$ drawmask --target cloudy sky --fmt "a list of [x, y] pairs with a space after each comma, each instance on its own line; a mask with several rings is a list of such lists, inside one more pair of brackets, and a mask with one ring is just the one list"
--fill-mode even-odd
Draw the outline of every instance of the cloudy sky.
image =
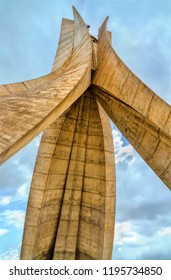
[[[97, 37], [99, 27], [107, 15], [109, 17], [108, 29], [112, 32], [113, 47], [121, 58], [136, 75], [161, 97], [170, 104], [171, 100], [171, 33], [170, 29], [171, 23], [171, 0], [93, 0], [77, 0], [73, 1], [67, 0], [0, 0], [0, 83], [3, 84], [25, 80], [41, 76], [50, 72], [56, 50], [62, 17], [73, 19], [72, 4], [76, 7], [83, 17], [86, 23], [90, 25], [90, 32]], [[113, 124], [112, 125], [117, 167], [117, 201], [115, 235], [115, 243], [113, 251], [113, 259], [171, 259], [171, 193], [148, 166], [142, 160]], [[15, 259], [19, 258], [25, 212], [28, 196], [32, 173], [40, 138], [40, 136], [0, 167], [0, 259]]]

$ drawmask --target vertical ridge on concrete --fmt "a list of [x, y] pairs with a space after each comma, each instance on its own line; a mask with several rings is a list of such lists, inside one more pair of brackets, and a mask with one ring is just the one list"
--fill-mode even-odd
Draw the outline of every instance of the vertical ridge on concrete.
[[58, 121], [49, 127], [43, 135], [36, 162], [32, 183], [29, 199], [24, 232], [21, 259], [111, 259], [113, 244], [115, 201], [115, 176], [113, 147], [110, 124], [108, 118], [99, 105], [97, 106], [96, 102], [93, 96], [90, 92], [86, 92], [79, 100], [75, 102], [66, 114], [60, 117]]
[[90, 116], [88, 134], [87, 151], [86, 156], [85, 169], [84, 184], [82, 196], [82, 206], [80, 216], [80, 220], [77, 251], [76, 259], [110, 259], [112, 254], [114, 226], [115, 204], [115, 172], [114, 165], [113, 142], [111, 134], [111, 129], [108, 117], [106, 115], [95, 99], [91, 104], [90, 111]]
[[[87, 98], [87, 94], [85, 94], [76, 102], [78, 107], [78, 113], [74, 129], [72, 127], [73, 139], [72, 137], [71, 149], [67, 173], [67, 178], [65, 184], [65, 190], [61, 210], [61, 214], [59, 223], [57, 231], [56, 241], [54, 250], [53, 259], [75, 259], [79, 221], [83, 183], [85, 155], [86, 151], [86, 141], [88, 125], [88, 120], [87, 116], [89, 109], [89, 104], [90, 100]], [[82, 130], [85, 130], [83, 135]]]
[[113, 140], [111, 126], [109, 118], [98, 102], [96, 100], [99, 110], [102, 125], [103, 137], [104, 141], [105, 161], [105, 177], [104, 200], [104, 228], [102, 242], [103, 253], [102, 254], [102, 259], [111, 259], [112, 257], [113, 242], [114, 236], [115, 209], [116, 208], [115, 203], [116, 205], [116, 181], [115, 166], [114, 153]]
[[[62, 116], [48, 128], [46, 130], [43, 134], [37, 157], [32, 180], [27, 209], [23, 237], [21, 252], [21, 259], [33, 259], [35, 255], [34, 251], [41, 256], [41, 259], [52, 259], [53, 250], [56, 234], [56, 226], [58, 219], [60, 209], [61, 199], [61, 192], [63, 191], [61, 181], [63, 182], [64, 179], [62, 175], [58, 177], [58, 187], [55, 194], [55, 187], [53, 187], [55, 182], [51, 181], [53, 176], [48, 176], [50, 168], [52, 164], [52, 159], [56, 151], [57, 147], [57, 141], [59, 137], [60, 132], [65, 120], [65, 116], [66, 115]], [[53, 197], [50, 195], [53, 189], [54, 189]], [[50, 235], [48, 241], [46, 235]], [[49, 246], [46, 244], [49, 240]], [[43, 245], [43, 239], [45, 242]]]

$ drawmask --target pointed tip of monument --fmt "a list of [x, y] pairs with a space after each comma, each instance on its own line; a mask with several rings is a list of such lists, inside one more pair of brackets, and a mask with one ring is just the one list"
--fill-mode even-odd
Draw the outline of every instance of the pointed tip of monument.
[[74, 16], [75, 18], [75, 15], [80, 16], [79, 12], [77, 10], [73, 4], [72, 7], [72, 8]]
[[107, 16], [101, 26], [99, 30], [99, 34], [103, 31], [101, 30], [106, 30], [107, 32], [107, 25], [109, 17], [110, 16]]
[[103, 24], [103, 25], [107, 26], [108, 20], [109, 20], [109, 16], [107, 16], [104, 21]]
[[77, 14], [78, 12], [74, 5], [72, 5], [72, 9], [74, 13], [76, 12]]

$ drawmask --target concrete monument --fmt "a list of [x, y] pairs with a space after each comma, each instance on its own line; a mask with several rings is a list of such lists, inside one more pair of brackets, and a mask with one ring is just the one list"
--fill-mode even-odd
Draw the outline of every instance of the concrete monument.
[[21, 259], [110, 259], [112, 254], [114, 229], [115, 207], [115, 167], [113, 142], [110, 123], [110, 118], [145, 161], [168, 187], [171, 188], [171, 110], [170, 106], [153, 92], [132, 73], [116, 54], [111, 45], [111, 33], [106, 30], [107, 18], [99, 30], [98, 40], [90, 34], [86, 25], [74, 7], [74, 21], [63, 18], [58, 48], [51, 73], [40, 78], [22, 82], [0, 86], [0, 104], [1, 108], [0, 123], [0, 162], [3, 163], [43, 131], [43, 135], [41, 141], [34, 170], [28, 203], [22, 244]]

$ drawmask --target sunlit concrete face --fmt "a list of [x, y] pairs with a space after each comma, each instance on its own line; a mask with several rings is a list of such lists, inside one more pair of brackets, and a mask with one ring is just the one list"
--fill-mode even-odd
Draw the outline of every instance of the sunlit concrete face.
[[106, 20], [99, 31], [98, 40], [89, 34], [88, 28], [76, 10], [74, 8], [74, 21], [63, 18], [58, 48], [51, 73], [38, 79], [19, 83], [0, 86], [0, 97], [2, 110], [0, 124], [1, 131], [0, 142], [0, 159], [2, 163], [19, 150], [42, 131], [44, 131], [40, 145], [33, 176], [27, 210], [25, 224], [21, 254], [21, 259], [110, 259], [112, 254], [115, 210], [115, 169], [113, 144], [109, 116], [133, 146], [147, 163], [170, 189], [171, 187], [170, 175], [171, 171], [171, 121], [170, 106], [161, 99], [136, 77], [123, 63], [111, 47], [111, 34], [106, 29]]

